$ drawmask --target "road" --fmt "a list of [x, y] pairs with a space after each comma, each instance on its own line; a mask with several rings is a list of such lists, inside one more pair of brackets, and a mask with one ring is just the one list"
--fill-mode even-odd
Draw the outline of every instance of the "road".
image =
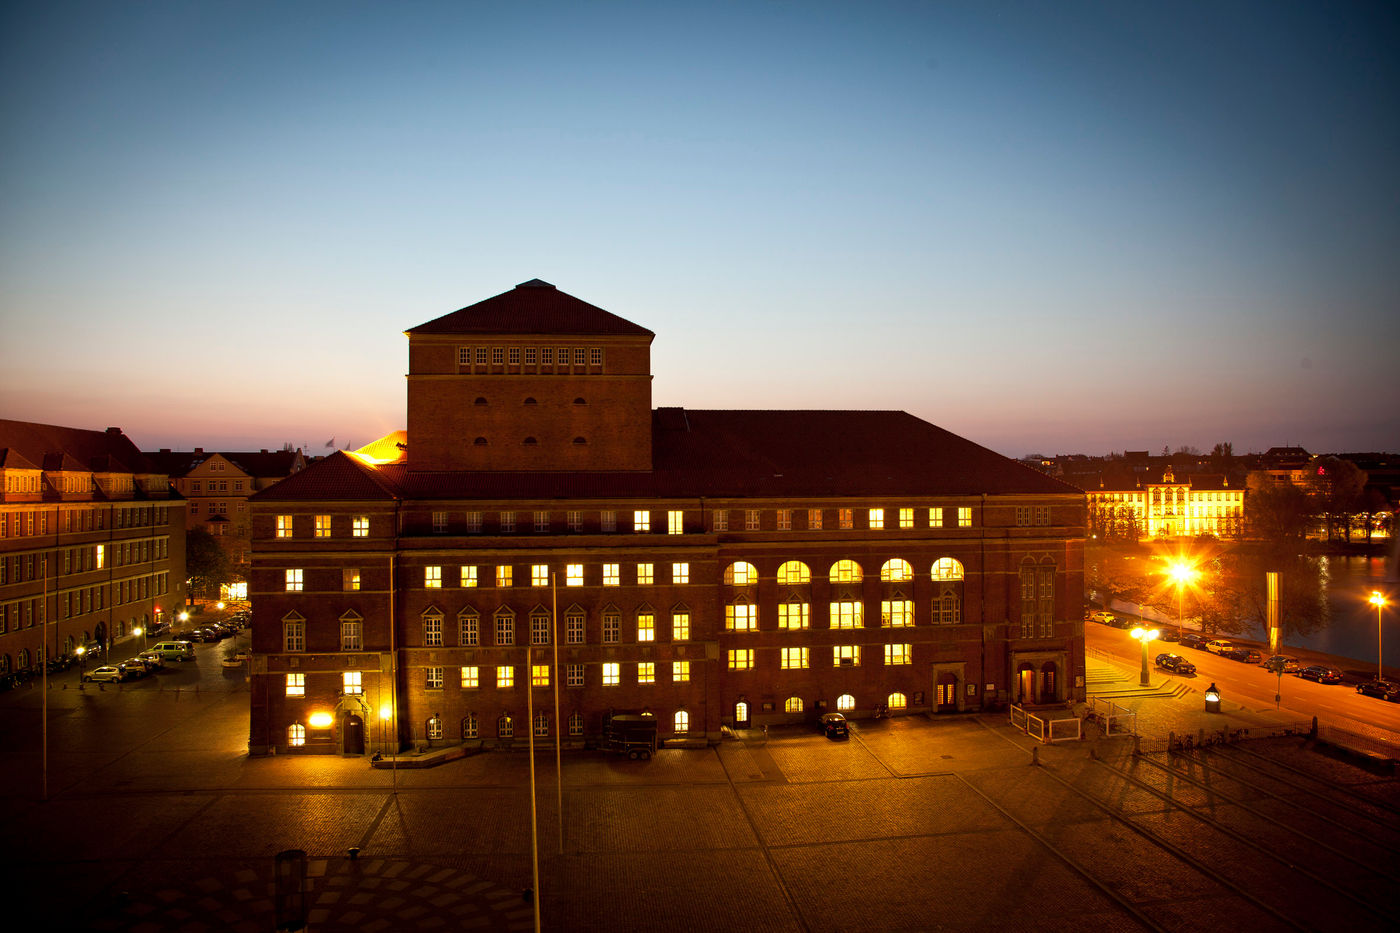
[[[1198, 673], [1192, 678], [1153, 669], [1153, 677], [1188, 681], [1194, 689], [1202, 691], [1213, 681], [1226, 699], [1254, 710], [1274, 709], [1278, 694], [1280, 708], [1296, 715], [1298, 721], [1307, 721], [1316, 715], [1320, 721], [1355, 731], [1383, 730], [1400, 735], [1400, 704], [1357, 694], [1354, 685], [1357, 680], [1375, 676], [1374, 668], [1366, 668], [1353, 661], [1302, 651], [1286, 650], [1282, 652], [1297, 657], [1304, 663], [1329, 663], [1348, 674], [1348, 682], [1337, 685], [1322, 685], [1287, 673], [1280, 678], [1259, 666], [1238, 662], [1199, 650], [1159, 641], [1149, 645], [1149, 659], [1164, 652], [1181, 654], [1197, 666]], [[1130, 664], [1141, 664], [1141, 647], [1128, 630], [1087, 622], [1085, 628], [1086, 647], [1099, 649]], [[1237, 643], [1260, 647], [1256, 644], [1233, 639]]]

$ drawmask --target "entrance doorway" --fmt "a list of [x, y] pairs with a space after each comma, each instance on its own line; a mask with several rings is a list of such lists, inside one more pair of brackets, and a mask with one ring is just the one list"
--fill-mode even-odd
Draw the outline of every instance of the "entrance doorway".
[[362, 717], [357, 714], [350, 714], [345, 718], [344, 729], [344, 754], [364, 755], [364, 725]]
[[1018, 702], [1022, 704], [1034, 704], [1038, 703], [1036, 671], [1028, 664], [1023, 664], [1017, 673], [1018, 693]]
[[936, 703], [937, 711], [942, 712], [957, 711], [957, 678], [951, 674], [941, 674], [936, 685]]
[[1057, 697], [1057, 668], [1055, 662], [1046, 662], [1041, 668], [1040, 696], [1047, 702], [1053, 702]]
[[734, 711], [735, 723], [735, 728], [747, 728], [749, 725], [749, 705], [744, 701], [740, 701], [736, 703]]

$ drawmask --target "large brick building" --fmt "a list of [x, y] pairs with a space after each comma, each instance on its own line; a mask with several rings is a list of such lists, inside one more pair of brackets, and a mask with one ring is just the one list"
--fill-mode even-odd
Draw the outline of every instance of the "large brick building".
[[[837, 708], [853, 714], [979, 710], [1012, 702], [1061, 703], [1084, 696], [1082, 623], [1084, 496], [1079, 491], [900, 411], [702, 411], [651, 407], [650, 331], [535, 280], [409, 331], [408, 429], [355, 453], [338, 452], [252, 497], [254, 636], [251, 750], [332, 751], [523, 740], [526, 728], [579, 743], [597, 735], [607, 711], [652, 712], [667, 739], [715, 739], [723, 726], [797, 722]], [[527, 689], [534, 688], [535, 721], [526, 719]]]
[[95, 642], [106, 646], [166, 622], [185, 597], [184, 502], [170, 495], [169, 479], [117, 428], [95, 431], [0, 419], [0, 674], [36, 668], [44, 655], [73, 654], [76, 647]]

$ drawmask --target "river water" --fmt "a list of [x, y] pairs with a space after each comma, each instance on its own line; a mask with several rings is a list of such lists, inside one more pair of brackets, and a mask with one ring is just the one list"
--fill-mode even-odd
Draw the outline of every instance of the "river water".
[[1377, 653], [1377, 610], [1368, 600], [1371, 593], [1378, 590], [1387, 596], [1389, 604], [1382, 612], [1382, 647], [1387, 676], [1394, 678], [1400, 665], [1400, 584], [1387, 580], [1388, 560], [1378, 557], [1333, 556], [1320, 558], [1313, 562], [1325, 591], [1330, 613], [1330, 621], [1311, 635], [1290, 635], [1286, 647], [1306, 648], [1375, 665]]

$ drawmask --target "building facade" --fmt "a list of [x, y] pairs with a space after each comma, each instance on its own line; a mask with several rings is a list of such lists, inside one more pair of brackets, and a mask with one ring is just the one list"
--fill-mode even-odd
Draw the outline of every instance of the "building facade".
[[105, 646], [159, 629], [185, 600], [184, 502], [170, 496], [168, 477], [151, 464], [118, 428], [92, 431], [0, 419], [0, 674], [37, 669], [43, 657], [73, 653], [78, 646], [98, 643]]
[[1206, 535], [1221, 537], [1238, 537], [1243, 533], [1245, 488], [1231, 488], [1227, 478], [1214, 474], [1188, 474], [1178, 479], [1170, 467], [1158, 474], [1122, 477], [1100, 476], [1097, 488], [1086, 489], [1090, 533], [1110, 539], [1134, 540]]
[[470, 743], [503, 744], [558, 735], [578, 745], [597, 737], [608, 712], [650, 712], [668, 741], [711, 741], [726, 727], [801, 722], [836, 709], [851, 715], [952, 712], [1083, 699], [1083, 493], [900, 411], [704, 411], [651, 407], [650, 331], [536, 280], [409, 331], [408, 430], [356, 452], [334, 454], [252, 497], [254, 648], [250, 750], [352, 752]]

